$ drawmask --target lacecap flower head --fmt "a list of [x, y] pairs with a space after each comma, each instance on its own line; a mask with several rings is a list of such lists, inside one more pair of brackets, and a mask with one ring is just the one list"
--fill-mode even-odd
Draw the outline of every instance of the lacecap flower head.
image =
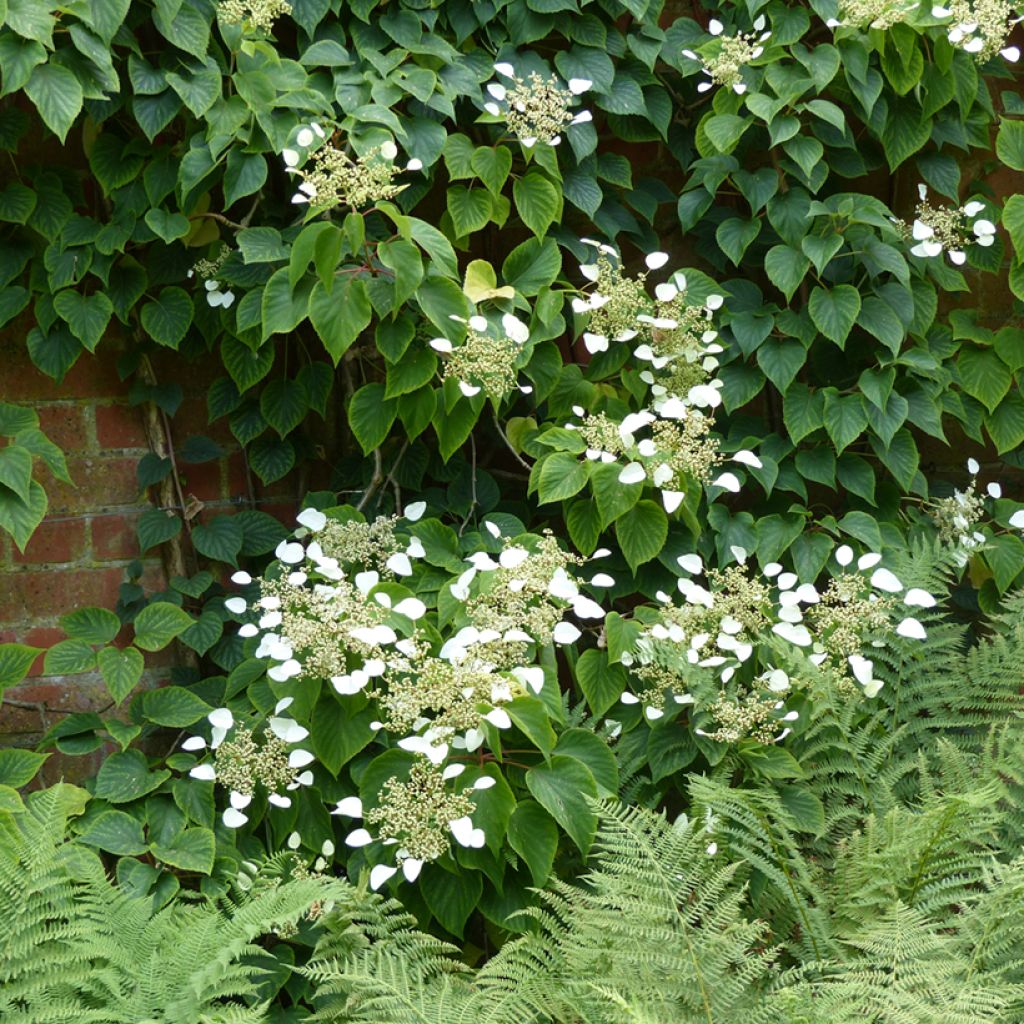
[[698, 92], [705, 92], [717, 85], [726, 86], [737, 94], [743, 95], [749, 88], [743, 78], [743, 68], [761, 56], [764, 51], [764, 45], [771, 36], [771, 30], [766, 28], [767, 23], [764, 15], [759, 15], [753, 22], [754, 31], [735, 35], [726, 35], [722, 21], [713, 18], [709, 23], [708, 31], [718, 42], [718, 46], [708, 47], [713, 51], [706, 57], [690, 49], [683, 49], [682, 54], [689, 59], [700, 63], [708, 80], [697, 84]]
[[493, 65], [499, 79], [488, 84], [486, 89], [490, 97], [483, 107], [491, 116], [503, 118], [510, 132], [516, 136], [526, 148], [531, 148], [539, 142], [554, 146], [560, 145], [562, 132], [568, 127], [592, 121], [592, 113], [587, 110], [572, 112], [579, 96], [590, 89], [593, 83], [589, 79], [571, 78], [565, 83], [554, 75], [546, 77], [535, 71], [520, 75], [511, 63], [500, 62]]

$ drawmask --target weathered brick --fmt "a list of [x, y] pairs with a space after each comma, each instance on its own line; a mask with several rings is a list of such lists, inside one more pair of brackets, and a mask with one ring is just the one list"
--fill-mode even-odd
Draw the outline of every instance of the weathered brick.
[[92, 520], [92, 553], [94, 561], [104, 561], [136, 558], [140, 554], [136, 528], [139, 515], [131, 514], [109, 515], [98, 516]]
[[91, 417], [92, 406], [67, 403], [36, 405], [36, 410], [39, 417], [40, 427], [47, 436], [65, 452], [78, 452], [91, 450], [92, 442], [88, 428], [88, 422]]
[[215, 460], [210, 462], [192, 465], [179, 466], [182, 479], [182, 490], [187, 495], [192, 495], [201, 501], [215, 501], [226, 496], [222, 480], [222, 460]]
[[208, 409], [206, 395], [184, 398], [171, 421], [174, 441], [177, 446], [181, 446], [190, 436], [201, 435], [209, 437], [225, 447], [236, 447], [236, 442], [231, 432], [226, 416], [210, 424], [208, 417]]
[[72, 458], [68, 460], [69, 474], [74, 482], [74, 487], [51, 479], [45, 482], [52, 512], [75, 512], [96, 511], [113, 507], [136, 505], [142, 501], [136, 474], [138, 458], [127, 456], [94, 456], [85, 458]]
[[24, 321], [23, 329], [9, 327], [0, 333], [0, 364], [5, 370], [0, 376], [0, 399], [12, 401], [56, 400], [95, 397], [113, 397], [127, 394], [128, 384], [120, 380], [116, 370], [117, 348], [103, 343], [97, 356], [82, 355], [59, 385], [36, 368], [30, 359], [24, 340], [25, 332], [31, 325], [31, 319]]
[[69, 563], [78, 561], [84, 556], [86, 541], [86, 524], [84, 520], [67, 520], [59, 519], [55, 521], [44, 521], [37, 529], [29, 541], [24, 552], [19, 552], [15, 547], [12, 558], [15, 564]]
[[95, 409], [97, 443], [101, 449], [118, 449], [123, 448], [146, 449], [148, 445], [141, 408], [119, 403], [97, 405]]
[[117, 599], [118, 588], [125, 575], [121, 568], [95, 569], [77, 568], [60, 571], [30, 569], [7, 573], [0, 589], [0, 623], [40, 623], [81, 607], [94, 605], [113, 609]]

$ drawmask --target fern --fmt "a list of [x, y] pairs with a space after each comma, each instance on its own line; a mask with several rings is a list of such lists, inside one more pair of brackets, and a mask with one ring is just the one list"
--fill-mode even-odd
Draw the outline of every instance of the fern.
[[108, 880], [96, 855], [64, 840], [68, 815], [81, 812], [74, 787], [58, 786], [31, 797], [23, 814], [0, 816], [0, 912], [6, 927], [0, 935], [0, 1019], [6, 1024], [120, 1024], [157, 1020], [164, 1024], [257, 1024], [266, 1018], [266, 1006], [257, 1000], [263, 970], [246, 959], [262, 952], [256, 938], [295, 923], [314, 901], [347, 896], [348, 888], [312, 880], [264, 886], [235, 904], [178, 898], [155, 913], [150, 899], [130, 896]]
[[[342, 959], [319, 959], [308, 971], [324, 1000], [316, 1019], [383, 1024], [525, 1024], [546, 1021], [574, 1024], [673, 1022], [680, 1024], [726, 1024], [753, 1004], [771, 957], [764, 947], [766, 926], [743, 918], [745, 890], [736, 865], [706, 854], [707, 839], [694, 827], [677, 828], [651, 812], [617, 806], [603, 808], [593, 869], [579, 886], [560, 883], [543, 896], [542, 906], [529, 911], [537, 930], [507, 944], [492, 960], [472, 973], [429, 936], [409, 930], [409, 920], [387, 904], [376, 904], [378, 913], [391, 927], [375, 921], [378, 940]], [[400, 949], [390, 947], [390, 936], [400, 935]]]

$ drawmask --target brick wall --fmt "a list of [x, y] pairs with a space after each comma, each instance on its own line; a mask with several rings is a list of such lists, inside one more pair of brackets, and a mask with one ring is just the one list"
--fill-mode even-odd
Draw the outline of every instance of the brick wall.
[[[0, 400], [31, 406], [39, 415], [41, 428], [65, 451], [74, 486], [55, 481], [44, 469], [41, 477], [50, 501], [47, 517], [21, 553], [6, 534], [0, 534], [0, 642], [17, 641], [45, 648], [63, 637], [57, 621], [62, 614], [90, 604], [113, 609], [129, 563], [140, 557], [135, 527], [139, 514], [161, 499], [156, 487], [144, 493], [137, 483], [137, 464], [149, 448], [143, 408], [128, 404], [129, 382], [120, 380], [116, 368], [121, 351], [116, 341], [103, 341], [96, 356], [84, 355], [59, 385], [32, 366], [23, 341], [27, 321], [0, 334]], [[211, 380], [223, 372], [216, 360], [184, 371], [172, 353], [154, 363], [157, 379], [174, 380], [186, 388], [182, 404], [170, 422], [172, 438], [178, 446], [188, 437], [203, 433], [222, 445], [224, 456], [208, 463], [179, 466], [184, 501], [197, 511], [194, 522], [254, 505], [286, 522], [293, 522], [301, 491], [312, 485], [291, 477], [264, 488], [248, 474], [243, 456], [224, 422], [208, 425], [205, 392]], [[0, 712], [0, 746], [33, 744], [42, 730], [69, 713], [105, 708], [110, 702], [99, 676], [43, 677], [41, 656], [23, 685], [7, 691]], [[168, 575], [159, 549], [153, 549], [143, 561], [142, 584], [149, 593], [164, 589]], [[174, 651], [149, 655], [142, 687], [165, 682]], [[47, 766], [50, 782], [66, 770], [77, 776], [88, 773], [88, 758], [71, 763], [60, 757]]]

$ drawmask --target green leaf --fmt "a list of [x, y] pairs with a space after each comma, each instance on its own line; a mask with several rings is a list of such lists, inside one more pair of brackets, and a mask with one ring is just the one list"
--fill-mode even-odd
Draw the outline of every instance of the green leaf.
[[[192, 617], [178, 606], [169, 602], [158, 601], [148, 605], [139, 613], [134, 622], [135, 645], [147, 651], [160, 651], [192, 624]], [[217, 517], [229, 522], [228, 517]]]
[[555, 747], [555, 753], [574, 757], [588, 767], [598, 787], [600, 795], [604, 798], [615, 797], [619, 792], [619, 771], [615, 756], [609, 747], [607, 742], [591, 731], [579, 728], [569, 728], [561, 734]]
[[309, 411], [309, 402], [305, 387], [296, 380], [279, 379], [270, 382], [263, 388], [260, 398], [260, 410], [267, 423], [283, 437], [300, 424]]
[[560, 216], [562, 208], [561, 192], [540, 170], [532, 169], [513, 183], [513, 196], [516, 208], [525, 225], [539, 238], [544, 236], [549, 226]]
[[996, 154], [1003, 163], [1014, 170], [1020, 171], [1024, 170], [1024, 121], [1016, 120], [1008, 120], [1004, 118], [1000, 121], [1000, 125], [996, 141]]
[[656, 557], [664, 546], [668, 531], [668, 519], [661, 506], [650, 500], [644, 499], [615, 521], [615, 533], [622, 553], [635, 573], [638, 566]]
[[292, 288], [288, 267], [282, 267], [273, 274], [264, 288], [261, 301], [262, 342], [274, 335], [292, 333], [309, 312], [311, 284], [300, 280], [295, 289]]
[[140, 681], [144, 667], [144, 660], [142, 654], [132, 646], [122, 650], [112, 647], [106, 647], [99, 651], [96, 659], [107, 690], [118, 705]]
[[32, 470], [33, 462], [31, 453], [25, 448], [15, 443], [6, 447], [0, 448], [0, 484], [11, 489], [24, 503], [29, 501], [32, 482]]
[[807, 360], [807, 351], [802, 343], [794, 339], [769, 338], [757, 349], [757, 362], [766, 375], [781, 393], [785, 393], [796, 376]]
[[15, 686], [23, 680], [38, 656], [43, 653], [44, 649], [17, 643], [5, 643], [0, 645], [0, 696], [5, 689]]
[[167, 211], [160, 208], [148, 210], [144, 219], [148, 227], [167, 244], [184, 237], [189, 233], [191, 225], [187, 217], [180, 213]]
[[839, 454], [866, 429], [868, 423], [861, 396], [857, 394], [842, 396], [832, 388], [827, 388], [824, 393], [823, 424]]
[[784, 807], [792, 818], [795, 826], [799, 831], [819, 835], [824, 833], [826, 823], [824, 807], [820, 799], [805, 787], [797, 785], [782, 785], [775, 788]]
[[471, 161], [471, 168], [492, 194], [499, 194], [508, 176], [512, 166], [512, 153], [506, 146], [500, 146], [492, 147], [479, 147], [474, 151]]
[[561, 270], [562, 260], [558, 246], [554, 239], [548, 238], [541, 240], [531, 238], [512, 249], [502, 266], [502, 275], [505, 281], [526, 297], [533, 296], [553, 283]]
[[861, 327], [880, 341], [895, 355], [899, 352], [906, 332], [904, 325], [890, 305], [877, 296], [868, 296], [864, 300], [856, 322]]
[[388, 435], [397, 415], [397, 402], [393, 399], [387, 399], [385, 384], [374, 382], [361, 387], [353, 396], [348, 407], [348, 420], [354, 436], [361, 446], [364, 454], [368, 454], [382, 443]]
[[803, 253], [787, 245], [781, 244], [771, 248], [765, 256], [765, 271], [772, 282], [785, 294], [787, 301], [790, 300], [804, 278], [810, 266], [810, 261]]
[[716, 240], [719, 246], [734, 264], [738, 266], [742, 260], [747, 249], [757, 238], [761, 230], [761, 220], [757, 218], [746, 220], [739, 218], [731, 218], [718, 225], [716, 232]]
[[861, 308], [861, 297], [856, 288], [851, 285], [841, 284], [829, 289], [817, 285], [812, 291], [809, 303], [809, 311], [813, 322], [821, 333], [842, 348], [856, 320]]
[[11, 490], [0, 488], [0, 529], [5, 530], [11, 535], [19, 549], [23, 551], [33, 533], [45, 516], [48, 504], [45, 491], [36, 481], [32, 481], [29, 489], [28, 500], [24, 500]]
[[478, 903], [484, 887], [480, 873], [454, 874], [440, 867], [431, 866], [426, 871], [420, 888], [428, 908], [442, 926], [454, 936], [461, 938], [466, 921]]
[[272, 367], [274, 359], [274, 350], [272, 345], [264, 345], [254, 350], [233, 335], [227, 333], [221, 342], [221, 358], [232, 379], [240, 392], [245, 392], [265, 377]]
[[744, 763], [753, 770], [755, 774], [768, 779], [800, 778], [805, 774], [798, 761], [788, 751], [781, 747], [758, 745], [740, 749], [739, 754]]
[[419, 390], [433, 379], [437, 368], [437, 358], [430, 349], [423, 347], [410, 350], [398, 363], [387, 365], [386, 391], [385, 398], [390, 399]]
[[90, 352], [94, 351], [105, 332], [113, 312], [113, 305], [104, 293], [98, 292], [88, 296], [66, 288], [54, 297], [54, 309], [67, 322], [72, 334], [81, 341], [84, 347]]
[[108, 609], [96, 607], [85, 607], [60, 617], [60, 625], [69, 638], [83, 640], [91, 644], [104, 644], [112, 642], [122, 626], [117, 615]]
[[332, 289], [328, 292], [319, 281], [310, 295], [309, 309], [310, 321], [335, 365], [370, 322], [372, 311], [365, 282], [361, 279], [349, 276], [335, 281]]
[[1017, 255], [1018, 261], [1024, 262], [1024, 194], [1014, 194], [1009, 197], [1004, 204], [1002, 214], [1002, 223], [1009, 233], [1013, 247]]
[[556, 823], [541, 805], [531, 800], [520, 800], [508, 822], [508, 841], [513, 850], [522, 857], [530, 871], [534, 884], [539, 887], [546, 884], [550, 876], [558, 843], [558, 828]]
[[69, 639], [58, 642], [48, 649], [44, 661], [44, 675], [72, 675], [94, 670], [97, 664], [96, 654], [90, 644], [81, 639]]
[[36, 205], [36, 195], [34, 191], [19, 182], [10, 182], [0, 193], [0, 221], [22, 224], [26, 222]]
[[596, 831], [597, 813], [587, 799], [596, 800], [598, 796], [597, 785], [589, 768], [576, 758], [555, 753], [547, 763], [535, 765], [526, 772], [527, 787], [532, 795], [566, 832], [583, 854], [587, 855]]
[[166, 542], [179, 534], [182, 528], [182, 519], [171, 510], [151, 508], [142, 513], [136, 524], [136, 531], [140, 547], [140, 551], [143, 555], [154, 547]]
[[211, 829], [200, 827], [187, 827], [166, 846], [154, 843], [149, 848], [155, 859], [183, 871], [209, 875], [213, 869], [216, 843], [214, 834]]
[[17, 789], [29, 783], [36, 775], [50, 755], [17, 748], [5, 748], [0, 750], [0, 784]]
[[555, 734], [550, 723], [547, 709], [542, 701], [534, 697], [518, 697], [504, 706], [516, 727], [545, 757], [549, 754], [556, 740]]
[[296, 457], [295, 448], [289, 440], [270, 436], [258, 438], [248, 449], [249, 462], [253, 470], [264, 484], [271, 483], [284, 477], [295, 465]]
[[959, 353], [956, 364], [964, 390], [970, 395], [984, 404], [990, 413], [994, 411], [1008, 391], [1012, 382], [1012, 374], [1006, 365], [994, 350], [965, 346]]
[[627, 675], [622, 665], [610, 663], [607, 652], [599, 649], [589, 649], [582, 654], [576, 663], [575, 670], [576, 680], [595, 718], [601, 717], [619, 700], [627, 685]]
[[171, 728], [182, 728], [192, 725], [210, 713], [212, 707], [204, 700], [187, 688], [179, 686], [168, 686], [149, 691], [144, 695], [143, 705], [146, 718], [155, 724]]
[[67, 68], [57, 63], [47, 63], [35, 67], [25, 87], [26, 94], [35, 105], [44, 122], [64, 144], [67, 134], [82, 108], [83, 102], [83, 91], [76, 76]]
[[341, 768], [372, 741], [375, 734], [370, 725], [375, 716], [371, 707], [353, 713], [331, 694], [324, 694], [318, 701], [310, 722], [311, 735], [310, 741], [317, 758], [331, 774], [336, 776]]
[[824, 405], [824, 394], [820, 391], [815, 392], [802, 383], [792, 383], [784, 395], [783, 419], [790, 438], [795, 444], [823, 425]]
[[118, 856], [134, 857], [145, 853], [147, 849], [142, 823], [130, 814], [122, 811], [110, 810], [91, 820], [89, 826], [79, 837], [82, 842]]
[[447, 193], [447, 208], [457, 237], [461, 238], [479, 230], [490, 222], [492, 210], [492, 201], [489, 192], [478, 188], [470, 189], [463, 186], [449, 186]]
[[180, 74], [174, 71], [168, 71], [165, 76], [165, 80], [188, 108], [197, 118], [201, 118], [220, 97], [222, 88], [222, 75], [213, 60], [209, 59], [209, 65], [192, 64], [188, 69], [187, 74]]
[[587, 465], [570, 452], [555, 452], [545, 458], [539, 466], [538, 481], [538, 495], [541, 503], [546, 503], [563, 500], [576, 494], [586, 485], [588, 477]]
[[720, 153], [730, 153], [735, 147], [746, 130], [752, 122], [752, 118], [745, 118], [732, 114], [720, 114], [707, 117], [701, 125], [707, 137]]
[[224, 210], [228, 209], [239, 199], [257, 192], [267, 180], [267, 161], [262, 153], [246, 153], [237, 148], [232, 148], [228, 154], [223, 184], [224, 194]]
[[[225, 562], [233, 566], [237, 564], [237, 557], [243, 544], [243, 529], [233, 516], [219, 515], [206, 524], [195, 527], [192, 532], [192, 542], [198, 552], [213, 560]], [[175, 606], [169, 606], [186, 616], [186, 628], [193, 620]], [[148, 647], [137, 639], [138, 644], [148, 650], [160, 649]], [[173, 636], [179, 635], [184, 629], [174, 632]], [[169, 642], [172, 637], [168, 637], [162, 646]], [[138, 619], [135, 626], [138, 630]], [[167, 618], [168, 626], [171, 620]]]
[[1024, 398], [1017, 392], [1013, 390], [985, 420], [985, 425], [999, 453], [1015, 450], [1024, 442]]
[[166, 768], [151, 773], [146, 757], [140, 751], [132, 749], [127, 751], [113, 754], [106, 758], [100, 768], [95, 785], [95, 796], [115, 804], [130, 802], [153, 791], [172, 775]]
[[161, 345], [176, 349], [186, 334], [193, 318], [193, 305], [190, 297], [182, 288], [168, 287], [162, 290], [158, 299], [147, 303], [142, 307], [141, 314], [142, 326], [152, 339]]

